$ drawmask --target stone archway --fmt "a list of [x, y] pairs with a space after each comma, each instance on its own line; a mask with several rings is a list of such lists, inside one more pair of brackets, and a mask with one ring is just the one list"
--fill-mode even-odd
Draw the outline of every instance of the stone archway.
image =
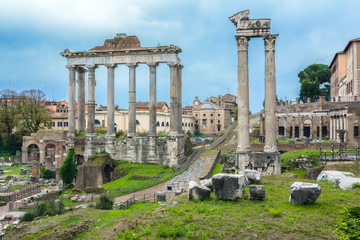
[[54, 165], [56, 149], [56, 145], [52, 143], [50, 143], [44, 146], [46, 147], [44, 148], [45, 152], [45, 168], [50, 170], [54, 170]]
[[31, 144], [30, 144], [26, 147], [27, 155], [27, 160], [28, 162], [35, 161], [39, 161], [40, 159], [40, 149], [38, 145], [33, 143]]

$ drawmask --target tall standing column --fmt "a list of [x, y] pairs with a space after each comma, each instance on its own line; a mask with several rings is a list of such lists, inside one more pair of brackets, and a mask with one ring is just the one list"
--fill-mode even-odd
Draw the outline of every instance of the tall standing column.
[[78, 77], [78, 114], [77, 123], [78, 121], [77, 127], [79, 131], [85, 131], [85, 123], [86, 125], [85, 116], [85, 73], [87, 70], [82, 67], [80, 67], [77, 69]]
[[292, 125], [292, 138], [295, 139], [295, 115], [292, 120], [293, 120]]
[[88, 104], [87, 130], [87, 134], [91, 135], [95, 133], [95, 69], [98, 67], [95, 65], [89, 65], [85, 66], [87, 67], [89, 71], [88, 78], [88, 101], [87, 106]]
[[157, 136], [156, 127], [156, 68], [158, 65], [158, 63], [147, 63], [148, 67], [149, 65], [150, 74], [149, 85], [150, 83], [149, 92], [150, 99], [149, 108], [149, 136], [151, 137], [155, 137]]
[[335, 119], [336, 123], [335, 121], [335, 127], [336, 125], [335, 129], [335, 137], [336, 135], [335, 140], [338, 140], [338, 132], [336, 130], [340, 129], [339, 128], [339, 116], [337, 115]]
[[115, 89], [114, 82], [114, 71], [117, 66], [116, 64], [106, 64], [107, 70], [107, 136], [115, 136], [114, 128], [114, 115], [115, 111], [114, 100], [114, 87]]
[[313, 116], [310, 116], [310, 138], [313, 138]]
[[182, 134], [182, 69], [185, 67], [182, 65], [178, 65], [177, 70], [177, 81], [178, 85], [177, 90], [177, 125], [178, 133], [181, 134]]
[[76, 120], [76, 83], [75, 79], [76, 71], [76, 66], [74, 65], [68, 65], [67, 67], [69, 70], [69, 104], [68, 111], [69, 109], [68, 116], [69, 121], [68, 130], [68, 139], [69, 147], [73, 147], [74, 145], [75, 130]]
[[275, 65], [275, 42], [277, 35], [270, 35], [264, 38], [265, 48], [265, 141], [264, 152], [277, 152], [277, 142], [276, 131], [277, 133], [276, 124], [275, 114], [276, 104], [276, 88]]
[[300, 131], [299, 136], [302, 137], [304, 136], [304, 118], [302, 115], [300, 118]]
[[280, 118], [278, 117], [276, 117], [276, 135], [278, 139], [279, 133], [279, 126]]
[[178, 116], [177, 112], [178, 108], [178, 101], [177, 96], [178, 98], [177, 90], [178, 86], [177, 81], [177, 72], [178, 74], [177, 68], [177, 64], [173, 62], [169, 63], [168, 64], [170, 68], [170, 135], [174, 135], [173, 136], [178, 134], [178, 119], [177, 121]]
[[347, 116], [345, 113], [344, 118], [344, 130], [346, 130], [345, 134], [344, 135], [344, 139], [346, 143], [347, 141], [347, 135], [348, 131], [347, 120]]
[[249, 122], [249, 86], [248, 63], [248, 42], [251, 38], [240, 36], [236, 36], [237, 45], [238, 61], [238, 76], [237, 74], [238, 81], [238, 140], [237, 153], [246, 153], [250, 152]]
[[322, 139], [322, 134], [323, 136], [322, 129], [322, 116], [319, 117], [320, 119], [319, 123], [320, 121], [319, 127], [319, 137], [321, 141]]
[[330, 140], [333, 140], [333, 130], [334, 126], [333, 122], [333, 118], [334, 117], [330, 116]]
[[126, 64], [129, 68], [129, 113], [128, 122], [129, 126], [128, 137], [135, 137], [136, 135], [136, 68], [138, 64], [136, 63], [128, 63]]
[[288, 136], [287, 133], [287, 117], [284, 117], [284, 137], [286, 138]]

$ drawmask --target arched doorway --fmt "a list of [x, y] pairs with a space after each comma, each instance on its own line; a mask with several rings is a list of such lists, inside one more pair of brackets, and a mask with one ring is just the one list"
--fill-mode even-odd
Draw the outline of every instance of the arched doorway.
[[31, 161], [39, 161], [40, 157], [40, 151], [39, 147], [35, 144], [31, 144], [27, 147], [28, 159], [26, 160]]
[[55, 166], [54, 167], [55, 155], [56, 147], [55, 145], [50, 143], [45, 146], [45, 165], [46, 169], [53, 170], [54, 170]]

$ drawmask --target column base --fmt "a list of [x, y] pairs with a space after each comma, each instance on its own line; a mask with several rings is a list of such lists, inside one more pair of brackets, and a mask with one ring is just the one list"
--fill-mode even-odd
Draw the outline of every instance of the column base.
[[278, 152], [277, 146], [264, 146], [264, 152], [271, 153]]
[[246, 146], [238, 145], [236, 151], [238, 153], [247, 153], [251, 152], [251, 148], [250, 146]]
[[67, 136], [67, 140], [66, 145], [67, 143], [68, 148], [74, 148], [75, 146], [75, 134], [73, 133], [68, 133]]
[[128, 133], [127, 136], [127, 138], [135, 138], [136, 137], [136, 133]]

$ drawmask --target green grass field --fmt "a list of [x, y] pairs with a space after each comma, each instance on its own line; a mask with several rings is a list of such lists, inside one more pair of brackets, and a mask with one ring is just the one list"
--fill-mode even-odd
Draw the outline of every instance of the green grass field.
[[6, 235], [5, 239], [50, 239], [63, 236], [73, 237], [77, 239], [338, 239], [339, 237], [335, 232], [336, 221], [341, 211], [346, 207], [359, 205], [360, 197], [360, 189], [356, 189], [344, 191], [328, 182], [318, 182], [322, 188], [322, 193], [314, 206], [305, 206], [291, 205], [288, 201], [290, 193], [290, 187], [293, 182], [305, 180], [284, 176], [268, 176], [263, 178], [263, 183], [266, 187], [266, 199], [262, 201], [248, 201], [247, 187], [242, 200], [236, 202], [215, 200], [213, 193], [210, 199], [203, 201], [188, 201], [185, 193], [178, 198], [173, 200], [179, 203], [174, 206], [161, 207], [156, 203], [138, 203], [133, 205], [127, 210], [107, 210], [84, 209], [71, 211], [59, 216], [42, 218], [33, 222], [20, 224], [18, 228], [14, 228]]

